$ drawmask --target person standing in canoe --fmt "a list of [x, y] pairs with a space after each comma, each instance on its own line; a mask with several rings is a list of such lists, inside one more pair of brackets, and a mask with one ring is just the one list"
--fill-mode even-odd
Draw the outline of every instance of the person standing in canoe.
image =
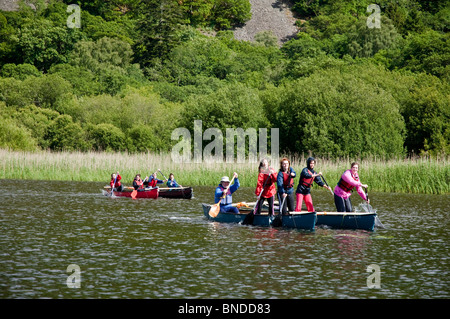
[[277, 176], [277, 184], [279, 204], [281, 208], [281, 204], [283, 206], [280, 213], [286, 214], [288, 211], [294, 211], [295, 207], [294, 184], [294, 178], [296, 177], [296, 173], [290, 165], [290, 161], [286, 158], [283, 158], [280, 162], [280, 169]]
[[230, 181], [228, 176], [223, 176], [218, 187], [216, 188], [215, 193], [215, 205], [220, 201], [220, 212], [229, 212], [239, 214], [239, 211], [237, 207], [232, 206], [232, 194], [241, 186], [238, 179], [238, 175], [235, 171], [233, 175], [234, 177], [234, 183], [230, 187]]
[[323, 174], [321, 172], [317, 173], [314, 170], [315, 160], [312, 156], [307, 159], [307, 167], [304, 168], [301, 173], [299, 183], [296, 192], [296, 197], [297, 201], [295, 211], [301, 211], [302, 207], [303, 199], [305, 202], [308, 212], [314, 212], [314, 209], [311, 194], [311, 187], [314, 182], [320, 186], [331, 190], [331, 187], [325, 185], [325, 184], [319, 176]]
[[111, 176], [110, 186], [113, 192], [114, 191], [122, 192], [124, 187], [121, 183], [121, 177], [119, 173], [119, 172], [115, 173], [112, 173]]
[[133, 186], [135, 190], [139, 191], [143, 191], [145, 190], [144, 186], [144, 182], [145, 181], [149, 178], [147, 177], [143, 180], [141, 178], [140, 174], [137, 174], [134, 179], [133, 182]]
[[352, 212], [352, 205], [350, 200], [351, 192], [355, 188], [362, 199], [366, 201], [369, 205], [369, 201], [365, 193], [362, 188], [366, 188], [369, 186], [366, 184], [362, 184], [359, 179], [358, 171], [359, 167], [359, 163], [353, 162], [351, 165], [351, 169], [345, 171], [342, 175], [337, 185], [334, 190], [334, 198], [336, 207], [338, 212]]
[[275, 184], [277, 180], [277, 174], [275, 170], [269, 166], [267, 159], [261, 159], [258, 170], [259, 173], [255, 193], [257, 197], [257, 201], [256, 210], [255, 214], [261, 214], [261, 209], [265, 200], [267, 200], [269, 207], [269, 215], [272, 216], [274, 215], [274, 199], [276, 192]]
[[178, 184], [174, 178], [174, 174], [170, 172], [169, 177], [167, 181], [167, 185], [169, 188], [176, 187], [182, 187], [182, 186]]

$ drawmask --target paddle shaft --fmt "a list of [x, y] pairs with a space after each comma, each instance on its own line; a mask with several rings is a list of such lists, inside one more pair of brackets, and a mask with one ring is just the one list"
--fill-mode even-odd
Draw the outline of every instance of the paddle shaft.
[[[327, 184], [326, 180], [322, 174], [321, 176], [323, 179], [326, 186], [329, 187], [328, 182]], [[330, 189], [331, 194], [334, 195], [334, 192]]]
[[116, 178], [115, 176], [114, 182], [111, 188], [111, 192], [110, 195], [113, 196], [114, 194], [113, 193], [117, 178], [118, 174], [116, 174]]

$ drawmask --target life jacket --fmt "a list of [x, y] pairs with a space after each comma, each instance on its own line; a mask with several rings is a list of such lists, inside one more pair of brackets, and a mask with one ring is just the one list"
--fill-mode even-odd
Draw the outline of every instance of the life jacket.
[[153, 179], [148, 183], [148, 187], [155, 187], [157, 184], [157, 179]]
[[[304, 186], [308, 188], [310, 188], [312, 186], [314, 179], [314, 177], [308, 178], [301, 177], [300, 179], [300, 183]], [[314, 175], [313, 174], [308, 168], [308, 172], [310, 175]]]
[[116, 178], [115, 183], [114, 185], [114, 180], [115, 179], [111, 178], [110, 185], [112, 188], [116, 188], [121, 186], [121, 181], [120, 183], [121, 177], [119, 174]]
[[[221, 199], [221, 204], [224, 205], [232, 204], [232, 196], [231, 191], [229, 186], [225, 197], [226, 198]], [[225, 188], [221, 185], [223, 184], [219, 184], [219, 187], [223, 193], [225, 190]]]
[[135, 179], [134, 181], [138, 187], [137, 189], [142, 189], [144, 188], [144, 184], [142, 180], [143, 179]]
[[[344, 180], [343, 181], [342, 177], [341, 177], [337, 185], [342, 189], [347, 192], [350, 192], [355, 187]], [[359, 176], [353, 177], [355, 176], [351, 175], [352, 177], [355, 181], [359, 181]]]
[[288, 189], [292, 188], [294, 185], [294, 181], [291, 175], [291, 172], [290, 169], [288, 173], [282, 172], [283, 176], [283, 187], [285, 190]]

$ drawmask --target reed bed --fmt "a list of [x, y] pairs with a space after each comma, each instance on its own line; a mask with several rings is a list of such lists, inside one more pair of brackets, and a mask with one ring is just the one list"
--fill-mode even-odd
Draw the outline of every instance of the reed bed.
[[[141, 153], [137, 154], [97, 152], [52, 152], [48, 151], [32, 152], [11, 151], [0, 149], [0, 179], [56, 180], [69, 181], [92, 181], [109, 183], [111, 173], [118, 171], [122, 176], [124, 185], [130, 185], [135, 175], [139, 173], [144, 177], [160, 169], [167, 178], [170, 173], [174, 173], [176, 180], [183, 185], [189, 186], [208, 185], [212, 186], [217, 185], [223, 175], [231, 176], [234, 171], [238, 172], [241, 186], [253, 188], [256, 184], [258, 163], [173, 163], [170, 154]], [[424, 157], [389, 160], [379, 159], [375, 158], [359, 160], [360, 168], [359, 172], [362, 182], [368, 184], [371, 191], [436, 194], [449, 194], [450, 169], [447, 157], [438, 158]], [[327, 159], [316, 158], [316, 170], [322, 172], [330, 186], [334, 187], [344, 170], [348, 169], [353, 159]], [[299, 174], [302, 168], [306, 166], [306, 156], [291, 156], [291, 165]], [[273, 167], [278, 169], [278, 163], [273, 163]], [[158, 173], [159, 178], [164, 178]]]

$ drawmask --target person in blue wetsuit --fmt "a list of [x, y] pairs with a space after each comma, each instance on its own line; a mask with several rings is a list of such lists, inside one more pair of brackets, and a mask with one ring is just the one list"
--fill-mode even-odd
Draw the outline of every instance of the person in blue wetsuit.
[[281, 213], [286, 214], [290, 211], [294, 211], [295, 209], [294, 179], [296, 177], [296, 173], [292, 167], [290, 166], [290, 162], [287, 158], [283, 158], [280, 162], [280, 168], [279, 172], [277, 176], [277, 184], [279, 204], [281, 208], [282, 203], [283, 205]]
[[172, 173], [170, 173], [169, 176], [167, 183], [167, 186], [170, 187], [182, 187], [182, 186], [178, 184], [174, 178], [174, 174]]
[[[238, 178], [238, 174], [234, 171], [234, 183], [230, 187], [230, 181], [228, 176], [223, 176], [219, 185], [215, 191], [215, 201], [216, 205], [221, 200], [220, 207], [220, 212], [229, 212], [238, 214], [239, 212], [237, 207], [232, 206], [232, 195], [240, 186]], [[225, 195], [224, 199], [222, 197]]]

